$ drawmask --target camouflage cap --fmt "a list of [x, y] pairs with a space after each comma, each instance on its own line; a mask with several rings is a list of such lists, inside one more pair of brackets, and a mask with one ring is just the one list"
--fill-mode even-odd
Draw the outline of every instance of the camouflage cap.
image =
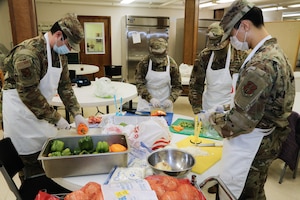
[[224, 30], [224, 34], [221, 41], [228, 39], [233, 28], [236, 23], [249, 11], [250, 11], [254, 4], [250, 3], [246, 0], [237, 0], [233, 2], [221, 20], [220, 25], [223, 29]]
[[80, 50], [79, 45], [79, 44], [84, 37], [84, 34], [83, 29], [80, 23], [75, 14], [68, 14], [68, 15], [58, 21], [58, 23], [61, 29], [67, 37], [70, 45], [74, 50], [78, 51]]
[[166, 52], [168, 44], [166, 40], [163, 38], [151, 38], [149, 42], [149, 49], [151, 53], [156, 54], [164, 54]]
[[227, 40], [221, 42], [222, 37], [224, 33], [223, 29], [220, 27], [219, 22], [215, 22], [210, 25], [209, 24], [208, 31], [208, 35], [207, 33], [208, 38], [207, 43], [207, 48], [210, 50], [218, 50], [222, 49], [228, 45], [229, 41]]

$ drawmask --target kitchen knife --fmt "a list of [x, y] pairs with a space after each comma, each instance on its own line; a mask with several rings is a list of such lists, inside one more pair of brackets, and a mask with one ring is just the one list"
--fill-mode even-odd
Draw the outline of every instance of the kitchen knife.
[[198, 147], [221, 147], [224, 145], [220, 143], [200, 143], [202, 144], [197, 144]]
[[142, 112], [134, 110], [127, 110], [126, 112], [141, 116], [150, 116], [150, 113], [148, 112]]

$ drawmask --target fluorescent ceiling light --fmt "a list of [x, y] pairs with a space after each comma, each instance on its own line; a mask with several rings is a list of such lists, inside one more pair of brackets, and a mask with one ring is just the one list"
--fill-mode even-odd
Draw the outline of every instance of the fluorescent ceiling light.
[[220, 3], [230, 3], [234, 1], [235, 0], [218, 0], [215, 2]]
[[123, 0], [119, 3], [124, 4], [129, 4], [133, 2], [135, 0]]
[[208, 2], [209, 3], [205, 3], [199, 4], [199, 8], [210, 7], [211, 6], [218, 5], [216, 3]]
[[294, 8], [300, 7], [300, 4], [293, 4], [295, 5], [290, 5], [287, 7]]
[[274, 7], [264, 8], [261, 10], [265, 12], [270, 11], [275, 11], [287, 9], [281, 6], [278, 7]]
[[284, 14], [281, 16], [286, 17], [293, 17], [300, 16], [300, 13], [286, 13], [288, 14]]

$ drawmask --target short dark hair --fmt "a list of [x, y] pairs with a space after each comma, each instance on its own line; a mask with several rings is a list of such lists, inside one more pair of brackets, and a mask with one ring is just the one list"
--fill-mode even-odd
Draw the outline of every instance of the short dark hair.
[[262, 11], [261, 9], [255, 6], [253, 7], [234, 25], [235, 30], [236, 29], [238, 29], [242, 20], [249, 20], [253, 23], [255, 27], [259, 28], [263, 26], [264, 26], [264, 21]]
[[54, 23], [50, 30], [52, 34], [53, 34], [58, 31], [61, 31], [63, 35], [64, 39], [67, 39], [67, 35], [62, 31], [57, 21], [55, 24]]

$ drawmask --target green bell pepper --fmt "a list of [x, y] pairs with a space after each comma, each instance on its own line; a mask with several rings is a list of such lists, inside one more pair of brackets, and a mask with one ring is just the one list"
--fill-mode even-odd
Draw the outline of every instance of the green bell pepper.
[[82, 150], [78, 147], [74, 149], [73, 154], [75, 155], [79, 155], [81, 151]]
[[90, 154], [87, 150], [82, 150], [79, 154], [79, 155]]
[[62, 153], [59, 151], [54, 151], [56, 152], [52, 152], [48, 154], [48, 157], [53, 157], [62, 156]]
[[104, 153], [109, 152], [109, 144], [105, 141], [100, 141], [97, 143], [96, 150], [98, 153]]
[[72, 153], [70, 149], [71, 148], [67, 148], [65, 149], [61, 152], [62, 156], [65, 156], [72, 155]]
[[63, 141], [59, 140], [54, 140], [52, 143], [51, 148], [51, 152], [62, 152], [64, 148], [64, 144], [65, 145]]
[[92, 136], [84, 136], [83, 138], [79, 139], [78, 144], [78, 145], [82, 152], [84, 150], [88, 151], [92, 151], [94, 147], [93, 145], [93, 141], [91, 137]]

